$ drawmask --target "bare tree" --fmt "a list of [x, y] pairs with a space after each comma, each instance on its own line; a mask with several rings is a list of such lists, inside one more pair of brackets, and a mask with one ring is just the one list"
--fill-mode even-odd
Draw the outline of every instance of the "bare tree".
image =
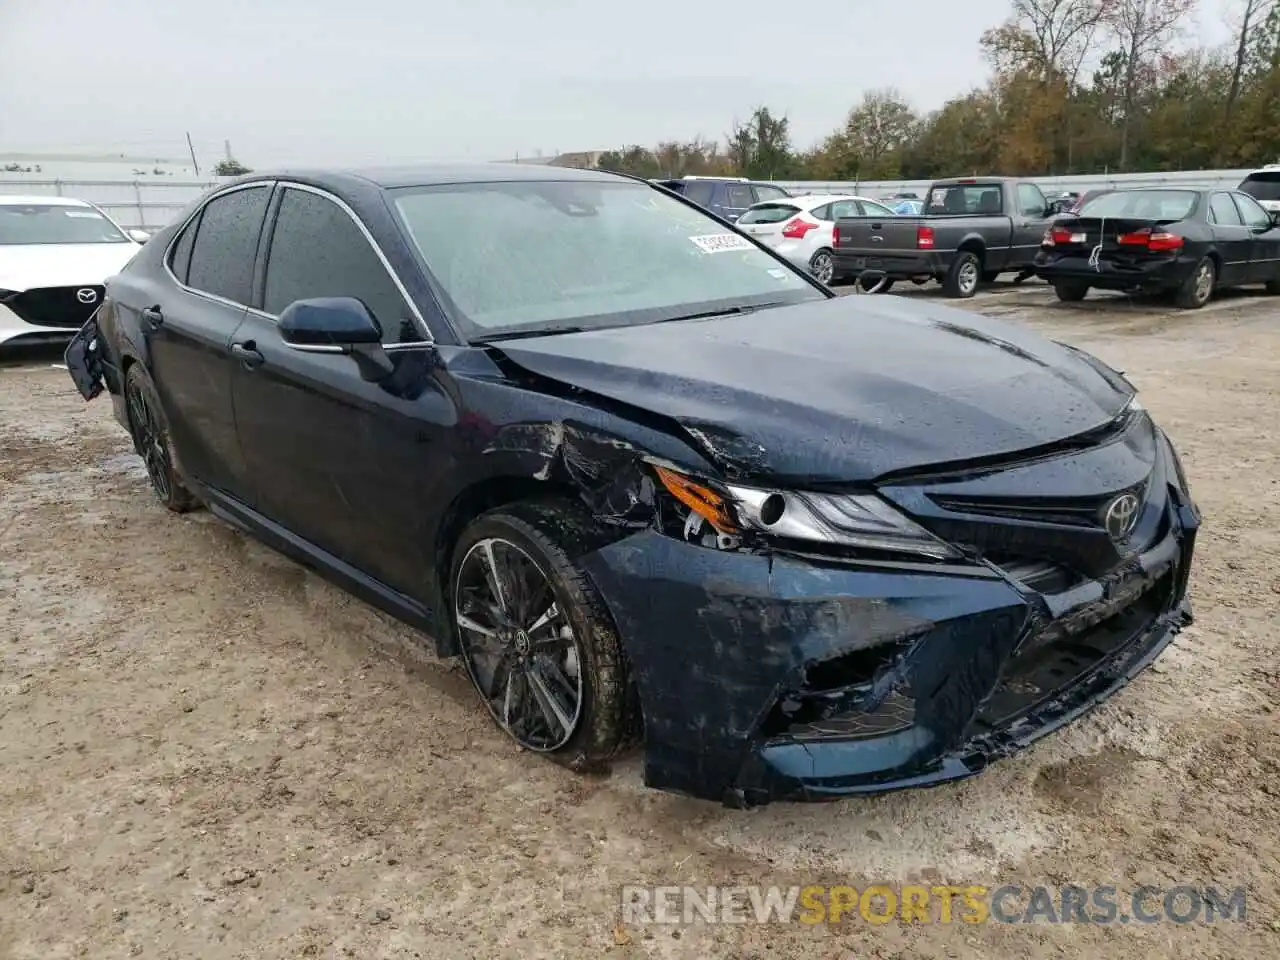
[[1240, 15], [1240, 22], [1230, 84], [1224, 111], [1224, 123], [1229, 121], [1239, 97], [1242, 76], [1249, 53], [1249, 42], [1251, 31], [1264, 21], [1276, 4], [1277, 0], [1244, 0]]
[[1152, 63], [1164, 45], [1179, 32], [1185, 18], [1194, 6], [1195, 0], [1113, 0], [1106, 12], [1106, 21], [1118, 41], [1124, 62], [1119, 168], [1127, 169], [1130, 136], [1137, 97], [1140, 71]]
[[1090, 40], [1112, 4], [1110, 0], [1013, 0], [1012, 20], [1026, 32], [1033, 42], [1033, 48], [1043, 78], [1059, 75], [1073, 85], [1086, 54]]

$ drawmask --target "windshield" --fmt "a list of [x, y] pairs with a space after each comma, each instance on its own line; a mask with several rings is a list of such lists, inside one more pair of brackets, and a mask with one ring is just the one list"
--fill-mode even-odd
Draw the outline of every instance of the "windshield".
[[1176, 221], [1187, 218], [1195, 207], [1198, 195], [1195, 191], [1152, 189], [1148, 190], [1124, 190], [1103, 194], [1084, 203], [1076, 214], [1081, 217], [1094, 218], [1115, 218]]
[[826, 299], [826, 295], [797, 273], [702, 211], [642, 184], [587, 181], [516, 182], [459, 184], [392, 190], [396, 208], [427, 269], [445, 295], [466, 335], [471, 339], [569, 326], [600, 327], [638, 324], [674, 319], [687, 315]]
[[87, 207], [50, 204], [0, 204], [0, 245], [128, 243], [129, 239], [112, 223], [96, 210]]
[[1259, 172], [1252, 174], [1241, 183], [1239, 189], [1261, 201], [1280, 201], [1280, 170], [1275, 171]]

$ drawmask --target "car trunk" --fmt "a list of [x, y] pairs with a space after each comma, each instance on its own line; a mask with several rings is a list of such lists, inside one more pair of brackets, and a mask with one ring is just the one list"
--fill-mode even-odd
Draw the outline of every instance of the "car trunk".
[[1174, 219], [1106, 218], [1075, 218], [1058, 219], [1048, 231], [1052, 250], [1066, 256], [1092, 256], [1097, 249], [1097, 259], [1111, 262], [1119, 266], [1134, 265], [1153, 259], [1166, 259], [1176, 256], [1182, 245], [1182, 239], [1171, 226], [1180, 221]]

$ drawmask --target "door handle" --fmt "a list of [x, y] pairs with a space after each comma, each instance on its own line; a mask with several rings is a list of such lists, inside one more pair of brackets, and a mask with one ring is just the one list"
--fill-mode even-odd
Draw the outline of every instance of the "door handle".
[[265, 356], [256, 349], [253, 341], [247, 341], [243, 343], [232, 343], [230, 352], [243, 363], [246, 368], [251, 369], [259, 367], [265, 363]]
[[157, 330], [164, 324], [164, 316], [161, 308], [158, 304], [142, 309], [141, 315], [147, 326], [152, 330]]

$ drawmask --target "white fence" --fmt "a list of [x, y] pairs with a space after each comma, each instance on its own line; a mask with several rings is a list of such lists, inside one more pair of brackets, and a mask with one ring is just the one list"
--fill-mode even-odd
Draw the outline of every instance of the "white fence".
[[25, 178], [0, 178], [0, 195], [60, 196], [73, 197], [94, 203], [126, 229], [143, 229], [154, 232], [168, 224], [193, 200], [218, 181], [156, 181], [32, 179]]
[[[174, 219], [185, 206], [219, 181], [93, 180], [0, 178], [0, 194], [49, 195], [74, 197], [96, 203], [127, 229], [140, 228], [154, 232]], [[1143, 185], [1236, 187], [1250, 170], [1209, 170], [1029, 178], [1050, 197], [1069, 190], [1082, 192], [1092, 189]], [[779, 185], [795, 193], [850, 193], [875, 197], [900, 192], [913, 192], [922, 198], [931, 181], [866, 181], [820, 182], [778, 181]]]
[[[1088, 190], [1142, 186], [1194, 186], [1235, 188], [1252, 170], [1224, 170], [1168, 171], [1163, 172], [1051, 177], [1030, 177], [1025, 179], [1038, 185], [1047, 196], [1052, 197], [1067, 191], [1084, 192]], [[923, 199], [931, 181], [851, 181], [839, 182], [777, 181], [778, 185], [794, 193], [845, 193], [874, 197], [910, 191]]]

